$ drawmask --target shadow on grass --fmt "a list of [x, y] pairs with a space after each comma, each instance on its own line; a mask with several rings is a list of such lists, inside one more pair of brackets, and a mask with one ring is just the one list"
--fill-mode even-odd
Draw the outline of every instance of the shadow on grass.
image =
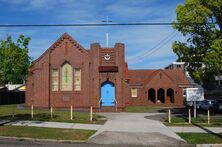
[[[215, 133], [212, 131], [203, 126], [192, 121], [191, 120], [191, 124], [201, 129], [210, 134], [220, 138], [222, 139], [222, 135], [221, 135], [217, 133]], [[187, 117], [183, 117], [183, 119], [184, 119], [188, 122], [189, 121]], [[204, 119], [202, 119], [200, 120], [204, 121]]]
[[20, 120], [32, 120], [45, 121], [49, 121], [49, 120], [58, 118], [58, 115], [53, 115], [53, 117], [52, 119], [50, 114], [41, 113], [37, 113], [39, 114], [34, 114], [34, 118], [32, 119], [30, 114], [17, 114], [13, 116], [14, 115], [11, 115], [1, 116], [0, 119], [7, 120], [15, 121]]
[[214, 133], [214, 132], [210, 130], [205, 127], [198, 124], [192, 122], [193, 125], [200, 128], [210, 134], [220, 138], [222, 139], [222, 135], [218, 134], [219, 133]]

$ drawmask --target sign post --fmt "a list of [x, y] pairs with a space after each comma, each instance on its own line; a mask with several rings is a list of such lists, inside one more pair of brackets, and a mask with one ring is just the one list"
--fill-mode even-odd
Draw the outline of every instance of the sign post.
[[191, 124], [191, 110], [189, 108], [188, 115], [189, 119], [188, 117], [189, 120], [189, 124]]
[[208, 124], [210, 124], [210, 110], [208, 110]]
[[195, 119], [197, 115], [196, 110], [196, 102], [199, 101], [203, 101], [204, 99], [204, 92], [203, 88], [187, 88], [186, 91], [186, 101], [190, 101], [193, 102], [194, 112], [194, 117]]
[[192, 102], [194, 103], [194, 117], [195, 119], [197, 115], [196, 108], [196, 101]]

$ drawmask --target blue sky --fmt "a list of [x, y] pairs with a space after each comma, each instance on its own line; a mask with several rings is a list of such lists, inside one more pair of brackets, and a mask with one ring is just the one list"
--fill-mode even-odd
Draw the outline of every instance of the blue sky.
[[[102, 23], [101, 21], [106, 19], [106, 15], [115, 23], [147, 22], [171, 22], [175, 20], [176, 16], [175, 11], [178, 4], [183, 2], [183, 0], [101, 0], [24, 0], [0, 0], [0, 24], [49, 24], [82, 23]], [[21, 33], [32, 38], [29, 46], [30, 50], [30, 56], [35, 59], [38, 57], [65, 32], [67, 32], [85, 48], [89, 49], [91, 43], [97, 42], [105, 47], [105, 38], [106, 32], [109, 32], [109, 46], [112, 47], [117, 42], [121, 42], [125, 44], [126, 59], [130, 69], [149, 69], [162, 68], [176, 60], [176, 56], [173, 52], [171, 48], [173, 41], [178, 40], [184, 40], [183, 36], [177, 31], [173, 30], [171, 26], [110, 26], [106, 27], [65, 27], [43, 28], [0, 28], [0, 39], [5, 39], [6, 35], [11, 35], [15, 40]]]

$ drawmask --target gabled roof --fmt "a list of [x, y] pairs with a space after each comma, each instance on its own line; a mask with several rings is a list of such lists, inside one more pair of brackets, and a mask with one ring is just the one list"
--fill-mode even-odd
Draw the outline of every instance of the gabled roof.
[[165, 75], [173, 82], [178, 85], [190, 85], [190, 84], [186, 76], [185, 75], [183, 70], [177, 69], [172, 70], [166, 69], [159, 69], [155, 70], [129, 70], [128, 73], [129, 73], [128, 77], [130, 80], [130, 84], [134, 85], [135, 84], [144, 83], [149, 83], [157, 74], [161, 72]]
[[75, 40], [66, 32], [58, 39], [58, 40], [53, 43], [54, 44], [50, 46], [40, 57], [36, 59], [33, 63], [38, 62], [43, 56], [44, 58], [44, 55], [53, 50], [58, 46], [59, 46], [61, 42], [65, 39], [67, 39], [75, 46], [77, 47], [75, 48], [79, 48], [77, 49], [88, 56], [88, 51], [83, 47]]

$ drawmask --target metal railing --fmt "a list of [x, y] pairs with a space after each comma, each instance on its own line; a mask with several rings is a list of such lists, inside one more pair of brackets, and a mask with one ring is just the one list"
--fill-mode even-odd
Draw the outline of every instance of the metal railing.
[[[115, 106], [115, 111], [118, 112], [118, 105], [116, 104], [118, 104], [116, 99], [114, 100]], [[99, 101], [99, 112], [101, 112], [101, 108], [102, 100], [101, 98]]]

